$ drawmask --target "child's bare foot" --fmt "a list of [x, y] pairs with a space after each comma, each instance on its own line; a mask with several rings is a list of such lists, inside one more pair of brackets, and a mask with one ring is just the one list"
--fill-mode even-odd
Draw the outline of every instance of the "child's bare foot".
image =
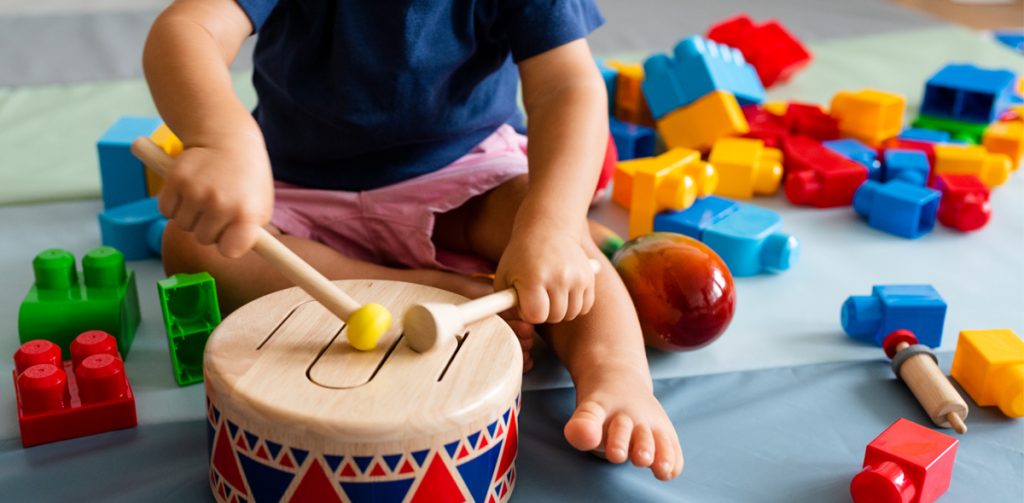
[[681, 448], [675, 428], [651, 390], [650, 377], [629, 369], [611, 371], [600, 369], [576, 380], [577, 408], [564, 428], [565, 437], [572, 446], [582, 451], [602, 451], [607, 460], [616, 464], [631, 460], [635, 466], [650, 469], [659, 480], [669, 480], [681, 474], [684, 463]]

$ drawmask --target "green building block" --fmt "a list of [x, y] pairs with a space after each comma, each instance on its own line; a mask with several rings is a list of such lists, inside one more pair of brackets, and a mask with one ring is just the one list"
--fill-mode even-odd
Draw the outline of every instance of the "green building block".
[[128, 356], [137, 328], [141, 320], [135, 276], [131, 269], [126, 268], [123, 254], [113, 247], [98, 247], [88, 252], [82, 259], [82, 273], [80, 278], [72, 253], [62, 249], [49, 249], [38, 254], [32, 262], [35, 280], [19, 309], [18, 328], [20, 342], [44, 339], [59, 345], [66, 358], [70, 358], [70, 343], [80, 333], [90, 330], [102, 330], [113, 335], [118, 340], [118, 349], [124, 359]]
[[208, 337], [221, 320], [214, 279], [206, 272], [196, 274], [177, 274], [158, 282], [158, 291], [167, 335], [171, 361], [177, 383], [182, 386], [203, 381], [203, 353]]
[[984, 133], [989, 124], [983, 124], [973, 123], [951, 119], [935, 117], [926, 115], [919, 115], [912, 125], [913, 127], [943, 131], [950, 133], [953, 139], [968, 142], [972, 144], [980, 144]]

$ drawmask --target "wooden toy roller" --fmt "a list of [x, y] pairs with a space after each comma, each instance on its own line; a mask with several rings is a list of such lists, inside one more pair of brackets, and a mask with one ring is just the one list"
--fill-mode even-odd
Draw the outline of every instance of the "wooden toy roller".
[[[513, 287], [457, 305], [442, 303], [424, 303], [416, 304], [406, 311], [403, 318], [404, 336], [409, 346], [419, 352], [425, 352], [438, 345], [446, 350], [456, 343], [458, 335], [465, 330], [466, 326], [483, 318], [515, 308], [518, 304], [518, 294]], [[598, 273], [601, 264], [591, 258], [590, 263], [593, 272]]]
[[896, 330], [888, 335], [883, 342], [883, 347], [887, 355], [891, 358], [894, 373], [905, 382], [929, 416], [933, 423], [942, 428], [952, 428], [961, 435], [967, 431], [965, 421], [969, 410], [966, 403], [939, 368], [934, 353], [926, 346], [918, 344], [916, 336], [908, 330]]
[[[228, 502], [236, 492], [253, 502], [276, 501], [507, 501], [514, 487], [522, 356], [518, 341], [504, 320], [492, 315], [470, 325], [446, 351], [439, 346], [423, 354], [413, 351], [397, 326], [386, 331], [375, 349], [360, 352], [342, 341], [347, 327], [301, 289], [290, 288], [257, 299], [228, 316], [212, 334], [205, 349], [204, 370], [211, 438], [211, 488], [217, 501]], [[397, 313], [421, 302], [456, 304], [467, 299], [432, 287], [388, 281], [349, 280], [334, 282], [360, 301], [373, 299]]]
[[[379, 338], [390, 326], [392, 320], [391, 313], [378, 304], [361, 305], [294, 253], [265, 229], [260, 228], [253, 249], [259, 255], [272, 265], [291, 282], [299, 286], [339, 318], [348, 324], [348, 337], [351, 344], [359, 350], [369, 350], [375, 347]], [[172, 158], [150, 139], [145, 137], [139, 137], [131, 146], [132, 153], [160, 175], [165, 176], [173, 162]]]

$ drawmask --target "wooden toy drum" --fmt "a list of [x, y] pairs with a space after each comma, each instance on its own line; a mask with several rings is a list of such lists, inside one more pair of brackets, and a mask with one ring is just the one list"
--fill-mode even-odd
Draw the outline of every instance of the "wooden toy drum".
[[[472, 501], [483, 503], [508, 501], [514, 485], [522, 356], [517, 339], [503, 321], [494, 315], [469, 327], [458, 343], [417, 354], [401, 340], [401, 326], [392, 327], [372, 352], [358, 352], [348, 344], [342, 322], [296, 287], [259, 298], [230, 315], [212, 334], [206, 346], [204, 368], [208, 407], [211, 490], [219, 502], [338, 501], [367, 502]], [[380, 302], [392, 312], [398, 325], [407, 307], [420, 302], [465, 302], [460, 296], [434, 288], [397, 282], [356, 280], [336, 282], [360, 302]]]

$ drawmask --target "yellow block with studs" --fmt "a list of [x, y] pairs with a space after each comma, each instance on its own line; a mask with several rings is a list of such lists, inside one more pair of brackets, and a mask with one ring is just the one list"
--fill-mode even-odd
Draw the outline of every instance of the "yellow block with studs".
[[749, 131], [749, 126], [734, 95], [724, 91], [713, 91], [690, 104], [668, 113], [657, 122], [657, 129], [668, 148], [686, 148], [704, 151], [709, 149], [719, 138], [743, 135]]
[[1003, 413], [1011, 417], [1024, 417], [1024, 341], [1011, 329], [996, 329], [994, 330], [965, 330], [960, 333], [951, 369], [951, 375], [979, 406], [998, 406]]
[[838, 120], [841, 133], [845, 136], [854, 138], [872, 146], [879, 146], [883, 140], [897, 136], [903, 128], [903, 121], [905, 105], [905, 98], [900, 95], [872, 89], [866, 89], [854, 92], [841, 91], [833, 97], [830, 107], [830, 114]]
[[782, 163], [782, 152], [778, 149], [765, 147], [763, 141], [758, 139], [726, 138], [717, 141], [710, 152], [709, 161], [718, 174], [718, 184], [715, 194], [723, 197], [740, 198], [750, 198], [754, 195], [770, 195], [775, 193], [779, 187], [783, 172]]
[[1017, 170], [1024, 155], [1024, 122], [1018, 121], [1011, 122], [997, 122], [990, 125], [984, 132], [982, 143], [985, 149], [992, 153], [1005, 154], [1011, 159], [1011, 170]]
[[990, 153], [983, 147], [979, 145], [937, 144], [933, 147], [935, 160], [933, 168], [934, 174], [972, 174], [976, 176], [987, 186], [991, 188], [1001, 185], [1006, 182], [1011, 171], [1011, 162], [1008, 155], [996, 153]]
[[700, 153], [692, 150], [679, 148], [669, 151], [657, 157], [637, 159], [620, 163], [613, 191], [613, 200], [630, 209], [629, 237], [633, 238], [653, 231], [654, 216], [659, 212], [669, 210], [678, 211], [690, 207], [697, 198], [712, 194], [717, 184], [717, 174], [709, 164], [701, 161]]

